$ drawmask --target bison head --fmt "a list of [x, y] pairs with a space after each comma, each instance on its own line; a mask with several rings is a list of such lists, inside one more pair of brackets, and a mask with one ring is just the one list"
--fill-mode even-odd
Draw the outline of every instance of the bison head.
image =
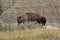
[[40, 23], [41, 21], [42, 25], [43, 27], [46, 23], [46, 18], [45, 17], [41, 17]]
[[44, 17], [40, 17], [42, 18], [35, 20], [40, 24], [41, 23], [43, 27], [46, 23], [46, 18]]

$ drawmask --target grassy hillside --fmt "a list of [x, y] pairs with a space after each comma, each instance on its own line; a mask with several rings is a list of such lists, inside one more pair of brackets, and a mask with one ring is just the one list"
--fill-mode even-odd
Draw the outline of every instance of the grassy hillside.
[[[1, 18], [5, 24], [6, 21], [6, 23], [9, 22], [13, 23], [16, 22], [17, 16], [18, 16], [23, 13], [31, 12], [38, 13], [43, 16], [46, 17], [47, 21], [47, 25], [58, 26], [60, 26], [60, 6], [59, 2], [60, 2], [59, 0], [14, 0], [15, 4], [14, 2], [14, 5], [12, 5], [13, 3], [12, 4], [13, 0], [2, 0], [1, 5], [2, 3], [2, 9], [4, 10], [1, 16]], [[57, 19], [58, 19], [58, 20], [57, 21]]]
[[5, 32], [0, 32], [0, 40], [60, 40], [60, 29], [48, 29], [38, 28], [36, 29], [29, 30], [31, 29], [29, 29], [18, 31], [17, 30], [13, 32], [7, 32], [9, 31]]
[[[13, 3], [12, 2], [13, 0], [5, 0], [1, 0], [2, 8], [3, 12], [1, 16], [0, 17], [0, 40], [60, 40], [60, 28], [57, 28], [58, 27], [60, 27], [60, 1], [58, 0], [15, 0], [13, 1], [15, 1], [14, 5], [12, 5]], [[28, 13], [26, 12], [31, 12], [38, 13], [43, 16], [46, 17], [47, 22], [46, 25], [49, 25], [54, 26], [50, 28], [52, 28], [53, 29], [50, 29], [46, 28], [48, 29], [44, 28], [40, 28], [43, 26], [39, 27], [41, 26], [38, 24], [31, 23], [27, 23], [23, 24], [21, 22], [21, 25], [17, 26], [17, 16], [21, 15], [23, 13]], [[22, 25], [25, 29], [26, 30], [22, 30]], [[54, 29], [53, 27], [55, 27], [58, 29]], [[0, 6], [1, 6], [1, 5], [0, 4]], [[3, 32], [4, 31], [6, 32]]]
[[[47, 20], [47, 24], [46, 25], [52, 25], [54, 28], [55, 26], [58, 27], [59, 26], [60, 27], [60, 4], [59, 3], [60, 1], [59, 0], [14, 0], [15, 2], [14, 5], [12, 5], [12, 0], [2, 0], [1, 4], [2, 4], [2, 9], [3, 9], [3, 12], [2, 15], [0, 16], [0, 40], [60, 40], [60, 28], [59, 29], [54, 29], [55, 28], [49, 29], [47, 28], [46, 30], [45, 28], [40, 28], [40, 25], [37, 24], [34, 24], [34, 23], [27, 23], [27, 24], [25, 23], [25, 24], [21, 24], [21, 25], [17, 26], [17, 16], [19, 16], [20, 14], [22, 14], [22, 13], [26, 13], [26, 12], [34, 12], [34, 13], [38, 13], [43, 16], [46, 17]], [[22, 26], [25, 28], [25, 30], [22, 30]], [[12, 31], [12, 32], [9, 32], [9, 31]], [[3, 32], [4, 30], [5, 32]], [[57, 25], [59, 25], [57, 26]], [[19, 30], [21, 30], [19, 31]], [[1, 31], [2, 31], [2, 32]]]

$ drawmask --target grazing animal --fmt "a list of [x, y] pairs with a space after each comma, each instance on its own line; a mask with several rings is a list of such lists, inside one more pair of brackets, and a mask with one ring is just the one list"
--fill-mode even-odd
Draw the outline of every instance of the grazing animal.
[[21, 23], [23, 23], [27, 21], [27, 22], [31, 21], [35, 21], [40, 24], [41, 23], [43, 27], [46, 23], [46, 18], [41, 16], [39, 15], [41, 14], [33, 13], [26, 13], [18, 17], [17, 18], [18, 25]]

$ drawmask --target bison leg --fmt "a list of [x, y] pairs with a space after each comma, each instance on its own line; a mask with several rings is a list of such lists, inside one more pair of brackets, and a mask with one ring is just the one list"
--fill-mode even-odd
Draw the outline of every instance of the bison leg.
[[19, 22], [17, 26], [19, 26], [20, 23]]
[[43, 27], [45, 24], [45, 23], [41, 23]]

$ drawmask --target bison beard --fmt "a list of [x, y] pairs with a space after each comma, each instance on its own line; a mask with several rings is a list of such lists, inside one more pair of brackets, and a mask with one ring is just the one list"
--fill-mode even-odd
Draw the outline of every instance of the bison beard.
[[40, 24], [41, 23], [43, 27], [46, 23], [46, 18], [45, 17], [41, 17], [41, 19], [37, 19], [36, 21]]
[[18, 17], [17, 18], [18, 25], [21, 23], [23, 23], [27, 21], [27, 22], [30, 21], [35, 21], [39, 23], [40, 24], [41, 23], [43, 27], [46, 23], [46, 18], [39, 15], [40, 14], [34, 13], [25, 13], [25, 15], [22, 15]]

